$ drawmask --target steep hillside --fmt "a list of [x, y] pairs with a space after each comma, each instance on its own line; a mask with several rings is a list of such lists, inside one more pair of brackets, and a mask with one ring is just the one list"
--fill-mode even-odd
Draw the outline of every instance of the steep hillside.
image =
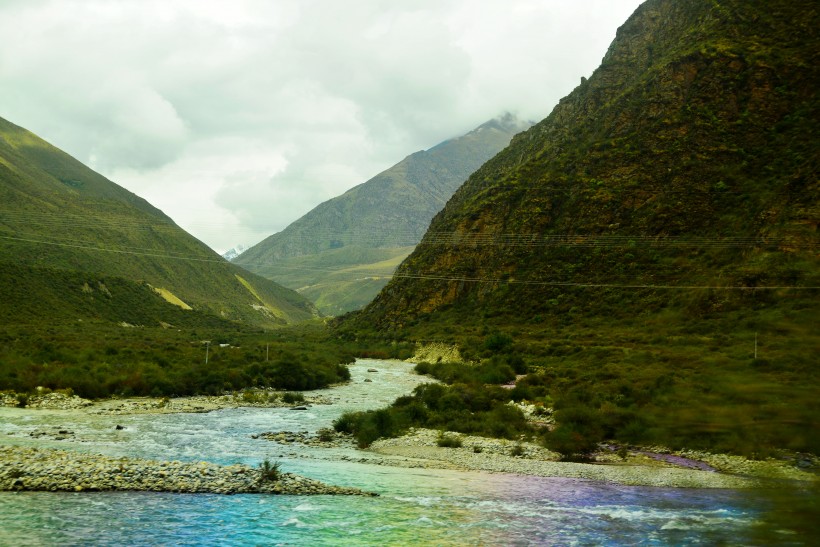
[[651, 311], [672, 304], [715, 311], [731, 303], [774, 301], [806, 292], [787, 289], [820, 286], [817, 263], [818, 187], [818, 72], [817, 7], [813, 2], [650, 1], [641, 6], [620, 31], [598, 70], [555, 108], [548, 118], [514, 139], [510, 146], [474, 173], [436, 218], [416, 251], [402, 264], [395, 279], [362, 316], [386, 328], [399, 327], [442, 308], [479, 306], [526, 319], [545, 314]]
[[446, 141], [428, 150], [414, 153], [394, 166], [342, 195], [323, 203], [279, 233], [270, 236], [235, 259], [235, 263], [301, 292], [316, 302], [322, 312], [334, 315], [362, 307], [385, 285], [396, 266], [421, 238], [431, 219], [443, 206], [455, 190], [470, 174], [509, 143], [512, 136], [530, 125], [508, 114], [484, 124], [466, 135]]
[[[48, 317], [52, 322], [101, 317], [92, 307], [75, 306], [77, 298], [93, 299], [95, 291], [113, 302], [105, 313], [111, 320], [140, 314], [133, 294], [144, 294], [146, 309], [155, 309], [158, 301], [166, 308], [192, 308], [221, 318], [258, 326], [276, 326], [316, 316], [315, 308], [296, 293], [229, 263], [173, 223], [168, 217], [144, 200], [111, 182], [31, 133], [0, 118], [0, 263], [3, 276], [2, 292], [8, 294], [4, 301], [15, 305], [4, 311], [4, 320], [12, 322], [37, 316]], [[74, 292], [56, 304], [54, 287], [63, 287], [67, 278], [78, 278], [87, 275], [88, 281], [66, 289]], [[123, 296], [121, 310], [116, 304], [121, 297], [112, 287], [121, 287], [128, 296]], [[153, 313], [150, 318], [155, 325], [164, 318]], [[98, 291], [111, 278], [110, 290]]]
[[[422, 370], [452, 384], [398, 403], [381, 422], [509, 435], [540, 435], [548, 445], [563, 454], [588, 456], [603, 439], [731, 451], [758, 458], [778, 454], [782, 448], [820, 453], [817, 353], [820, 342], [820, 264], [818, 260], [820, 113], [816, 82], [820, 81], [820, 20], [816, 1], [647, 0], [619, 30], [600, 67], [541, 121], [472, 175], [434, 219], [422, 241], [368, 308], [340, 322], [340, 335], [380, 344], [401, 341], [457, 344], [462, 358], [481, 366], [426, 363]], [[553, 409], [558, 426], [550, 431], [511, 427], [524, 419], [492, 414], [512, 398]], [[529, 371], [514, 390], [489, 389], [486, 384], [507, 381]], [[365, 416], [362, 431], [393, 434]]]

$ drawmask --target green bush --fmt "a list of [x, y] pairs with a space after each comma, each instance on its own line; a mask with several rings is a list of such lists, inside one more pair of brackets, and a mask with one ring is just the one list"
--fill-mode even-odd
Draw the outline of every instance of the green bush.
[[341, 433], [352, 434], [354, 433], [363, 413], [357, 412], [345, 412], [332, 423], [334, 430]]
[[437, 446], [441, 447], [452, 448], [458, 448], [462, 447], [462, 440], [459, 436], [455, 435], [450, 435], [446, 434], [442, 431], [439, 435], [437, 439]]
[[282, 394], [281, 398], [284, 403], [289, 404], [304, 402], [305, 398], [303, 394], [298, 392], [287, 392]]
[[332, 442], [335, 437], [333, 429], [327, 428], [323, 428], [318, 431], [318, 439], [322, 442]]
[[495, 354], [498, 353], [503, 353], [509, 351], [513, 345], [513, 338], [507, 334], [500, 332], [496, 332], [486, 337], [484, 344], [485, 349]]
[[280, 462], [271, 463], [267, 458], [259, 464], [259, 483], [271, 482], [275, 482], [279, 480], [281, 476], [281, 466]]

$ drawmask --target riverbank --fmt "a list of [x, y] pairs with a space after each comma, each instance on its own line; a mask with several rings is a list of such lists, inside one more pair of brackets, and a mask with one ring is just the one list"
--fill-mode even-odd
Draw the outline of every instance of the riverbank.
[[[27, 408], [5, 410], [10, 416], [16, 414], [50, 416], [35, 428], [30, 421], [14, 418], [7, 432], [8, 443], [40, 446], [57, 442], [73, 445], [82, 443], [86, 451], [93, 442], [120, 443], [140, 442], [139, 429], [125, 416], [189, 413], [195, 414], [240, 407], [271, 408], [309, 408], [310, 413], [286, 412], [292, 429], [271, 431], [260, 428], [244, 435], [256, 442], [270, 442], [290, 451], [281, 453], [293, 458], [293, 449], [302, 458], [337, 460], [395, 467], [466, 470], [535, 476], [585, 479], [629, 485], [698, 488], [750, 488], [770, 479], [790, 481], [817, 481], [818, 460], [813, 456], [801, 456], [791, 461], [775, 460], [755, 461], [735, 456], [688, 451], [671, 452], [661, 447], [602, 448], [592, 463], [560, 462], [559, 455], [536, 444], [451, 434], [461, 440], [461, 447], [449, 448], [438, 446], [439, 431], [417, 429], [400, 438], [377, 440], [368, 450], [356, 450], [352, 439], [337, 435], [328, 428], [333, 420], [352, 403], [359, 405], [356, 409], [370, 409], [379, 396], [384, 398], [381, 404], [409, 391], [422, 379], [408, 373], [410, 366], [399, 362], [364, 362], [353, 368], [353, 382], [315, 393], [291, 394], [269, 390], [249, 390], [226, 395], [176, 398], [130, 398], [89, 401], [64, 393], [50, 393], [29, 397]], [[321, 423], [309, 429], [303, 422], [317, 419], [313, 415], [324, 416]], [[294, 447], [300, 446], [314, 450], [308, 453]], [[6, 406], [18, 406], [8, 397]], [[127, 448], [119, 452], [126, 454], [132, 453]]]
[[[316, 433], [279, 431], [254, 433], [250, 437], [284, 446], [300, 445], [321, 449], [333, 458], [333, 450], [340, 448], [356, 452], [357, 456], [343, 455], [338, 459], [381, 466], [476, 471], [532, 476], [583, 479], [628, 485], [679, 488], [753, 488], [773, 481], [816, 481], [817, 460], [813, 457], [804, 471], [791, 462], [776, 460], [753, 461], [737, 456], [691, 451], [672, 452], [659, 447], [643, 447], [617, 452], [605, 449], [594, 455], [594, 463], [561, 462], [559, 455], [537, 444], [448, 433], [462, 442], [460, 447], [438, 447], [439, 431], [415, 428], [403, 437], [377, 440], [367, 450], [355, 450], [353, 439], [326, 429]], [[50, 428], [40, 428], [25, 432], [25, 438], [85, 444], [87, 440], [63, 423], [96, 421], [107, 416], [153, 414], [198, 413], [227, 408], [250, 406], [275, 408], [283, 406], [279, 401], [250, 403], [239, 397], [224, 396], [220, 397], [190, 397], [166, 401], [154, 398], [111, 399], [80, 406], [69, 399], [52, 398], [56, 407], [19, 408], [19, 412], [49, 412], [67, 419]], [[189, 483], [182, 488], [170, 482], [171, 476], [159, 477], [156, 473], [167, 472], [151, 460], [132, 460], [134, 470], [144, 465], [147, 483], [141, 480], [135, 483], [99, 482], [93, 477], [74, 475], [75, 484], [66, 476], [50, 471], [35, 481], [33, 489], [49, 490], [57, 483], [56, 490], [70, 490], [78, 485], [81, 489], [115, 489], [140, 490], [160, 477], [156, 491], [178, 491], [232, 493], [262, 491], [243, 482], [214, 483], [209, 486], [203, 482]], [[327, 397], [309, 397], [298, 405], [333, 404]], [[205, 479], [187, 469], [180, 469], [181, 475]], [[11, 489], [3, 480], [0, 473], [0, 490]], [[7, 437], [14, 445], [22, 432]], [[59, 483], [49, 482], [55, 477], [61, 478]], [[67, 407], [62, 407], [61, 401], [69, 400]], [[278, 493], [292, 493], [286, 488]]]
[[[536, 444], [454, 434], [448, 434], [460, 441], [461, 447], [438, 447], [439, 432], [425, 429], [414, 429], [403, 437], [378, 440], [367, 450], [371, 453], [427, 461], [429, 466], [438, 466], [442, 468], [549, 477], [561, 477], [611, 482], [625, 485], [684, 488], [752, 488], [774, 481], [817, 481], [816, 474], [796, 468], [788, 462], [777, 460], [754, 461], [735, 456], [688, 451], [674, 454], [667, 458], [657, 458], [658, 453], [645, 450], [627, 451], [624, 458], [612, 453], [598, 453], [596, 463], [579, 463], [557, 461], [560, 456]], [[696, 462], [707, 463], [715, 471], [705, 471], [692, 464]]]
[[267, 478], [261, 469], [238, 464], [226, 466], [205, 462], [160, 461], [135, 458], [117, 458], [94, 454], [52, 449], [0, 446], [0, 491], [137, 491], [228, 494], [255, 493], [295, 495], [375, 495], [358, 489], [335, 486], [289, 473], [280, 473], [277, 478]]
[[[448, 433], [447, 437], [459, 440], [461, 446], [443, 447], [438, 445], [440, 432], [428, 429], [413, 429], [402, 437], [376, 440], [368, 449], [357, 451], [360, 457], [342, 459], [366, 464], [397, 467], [490, 472], [530, 476], [572, 478], [608, 482], [632, 486], [646, 486], [676, 488], [748, 489], [775, 482], [810, 481], [818, 480], [816, 474], [796, 468], [792, 463], [780, 460], [753, 461], [737, 456], [699, 452], [671, 452], [659, 447], [625, 450], [620, 456], [607, 448], [595, 454], [591, 463], [562, 462], [558, 454], [537, 444]], [[353, 437], [325, 430], [316, 434], [285, 432], [267, 432], [252, 436], [286, 446], [295, 444], [325, 448], [354, 447]]]
[[292, 393], [273, 390], [253, 389], [218, 396], [160, 397], [131, 397], [90, 400], [62, 392], [50, 392], [41, 394], [27, 395], [5, 392], [0, 395], [0, 406], [47, 410], [80, 410], [89, 414], [108, 415], [194, 413], [241, 407], [270, 408], [292, 408], [308, 405], [331, 404], [330, 400], [323, 396], [300, 393]]

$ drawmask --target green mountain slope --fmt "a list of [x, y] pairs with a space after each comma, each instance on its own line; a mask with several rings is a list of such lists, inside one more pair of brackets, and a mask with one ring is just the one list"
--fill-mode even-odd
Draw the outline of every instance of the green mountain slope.
[[[258, 326], [276, 326], [316, 316], [316, 309], [298, 294], [226, 262], [206, 246], [179, 228], [168, 217], [144, 200], [111, 182], [31, 133], [0, 118], [0, 263], [3, 276], [2, 291], [8, 293], [3, 302], [16, 303], [5, 310], [4, 319], [10, 322], [34, 316], [46, 316], [55, 322], [83, 317], [99, 317], [101, 312], [75, 305], [78, 294], [92, 299], [93, 292], [108, 279], [118, 279], [110, 286], [131, 287], [124, 292], [144, 294], [146, 310], [162, 303], [162, 309], [192, 308], [221, 318]], [[120, 312], [123, 322], [130, 315], [140, 315], [134, 298], [124, 298], [122, 310], [117, 307], [118, 294], [111, 288], [105, 297], [115, 303], [103, 316], [113, 321]], [[88, 281], [64, 289], [77, 292], [55, 300], [54, 286], [64, 287], [66, 272], [88, 275]], [[142, 318], [156, 325], [163, 317], [152, 314]], [[14, 279], [25, 280], [25, 292], [16, 288]], [[145, 292], [141, 287], [154, 288]]]
[[493, 332], [502, 331], [540, 376], [520, 392], [554, 401], [560, 426], [552, 441], [572, 452], [590, 446], [582, 440], [608, 438], [718, 448], [760, 455], [770, 446], [820, 450], [807, 432], [817, 428], [820, 411], [816, 398], [820, 268], [818, 261], [818, 210], [820, 38], [817, 3], [808, 1], [648, 0], [620, 29], [600, 67], [541, 121], [476, 171], [438, 214], [416, 250], [401, 264], [393, 279], [366, 309], [341, 324], [361, 338], [368, 329], [375, 338], [433, 340], [458, 344], [469, 359], [486, 357]]
[[458, 186], [478, 167], [508, 144], [513, 135], [530, 125], [508, 114], [484, 124], [466, 135], [446, 141], [428, 150], [412, 154], [394, 166], [342, 195], [321, 204], [281, 232], [270, 236], [235, 259], [235, 263], [301, 292], [314, 300], [323, 313], [335, 315], [362, 307], [384, 286], [397, 265], [421, 238], [431, 219], [443, 206]]
[[[820, 285], [816, 260], [818, 212], [817, 63], [817, 12], [812, 3], [771, 3], [649, 1], [620, 30], [598, 71], [558, 105], [548, 118], [514, 139], [510, 146], [475, 172], [436, 218], [418, 248], [401, 267], [395, 280], [366, 313], [386, 326], [454, 304], [485, 303], [499, 309], [536, 314], [555, 311], [548, 302], [562, 295], [588, 307], [587, 293], [595, 293], [614, 304], [658, 304], [704, 297], [703, 306], [729, 292], [661, 291], [654, 286], [748, 287], [781, 285], [799, 287]], [[602, 286], [596, 291], [575, 290], [574, 284]]]

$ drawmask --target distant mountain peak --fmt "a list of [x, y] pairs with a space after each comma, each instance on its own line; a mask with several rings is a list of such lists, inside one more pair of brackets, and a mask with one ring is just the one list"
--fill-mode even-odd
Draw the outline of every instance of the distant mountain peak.
[[235, 259], [251, 247], [243, 244], [238, 244], [232, 248], [222, 254], [222, 257], [229, 261], [233, 261]]
[[322, 312], [335, 315], [358, 308], [367, 303], [387, 281], [398, 264], [420, 240], [430, 221], [467, 177], [506, 146], [516, 134], [532, 126], [508, 112], [467, 133], [409, 155], [395, 165], [341, 195], [321, 204], [282, 231], [267, 238], [233, 260], [239, 265], [299, 291], [316, 302]]
[[535, 122], [520, 119], [516, 114], [507, 111], [479, 126], [474, 132], [480, 131], [484, 129], [497, 129], [505, 132], [514, 134], [525, 130], [532, 126]]

